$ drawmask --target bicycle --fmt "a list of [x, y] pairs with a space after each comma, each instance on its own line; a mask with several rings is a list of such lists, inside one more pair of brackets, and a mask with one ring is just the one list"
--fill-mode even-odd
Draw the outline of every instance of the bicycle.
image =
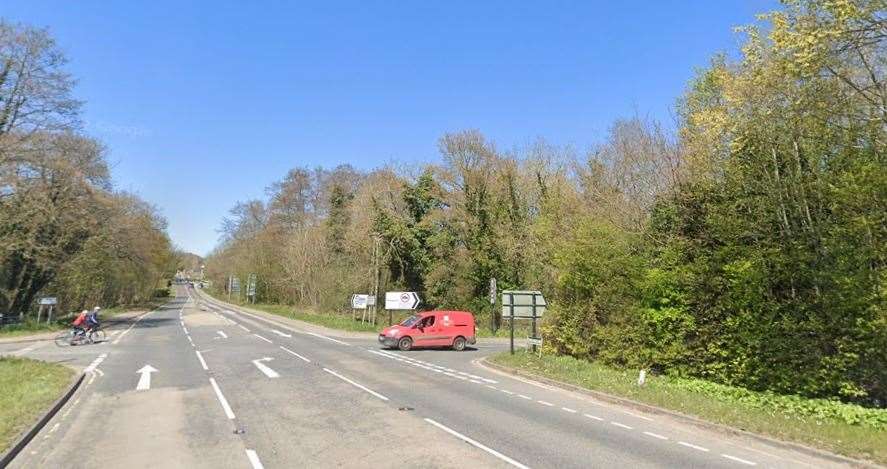
[[106, 341], [106, 335], [104, 330], [100, 327], [87, 331], [83, 331], [75, 329], [70, 329], [62, 332], [57, 335], [54, 340], [56, 345], [60, 347], [79, 345], [92, 344]]

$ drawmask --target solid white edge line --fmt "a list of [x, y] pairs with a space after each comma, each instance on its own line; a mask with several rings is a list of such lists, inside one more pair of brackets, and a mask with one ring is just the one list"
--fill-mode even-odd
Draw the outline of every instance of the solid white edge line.
[[307, 332], [307, 334], [317, 337], [325, 339], [342, 345], [348, 346], [352, 345], [350, 344], [342, 341], [323, 335], [311, 332]]
[[758, 464], [757, 463], [743, 459], [727, 454], [721, 454], [722, 457], [750, 466], [755, 466]]
[[664, 440], [668, 440], [669, 438], [665, 436], [650, 432], [644, 430], [643, 434], [650, 436], [657, 439]]
[[226, 399], [222, 393], [218, 385], [212, 376], [209, 380], [226, 415], [230, 419], [234, 419], [235, 416]]
[[678, 441], [678, 445], [679, 444], [683, 446], [695, 449], [701, 451], [706, 452], [711, 451], [707, 448], [696, 445], [686, 442], [682, 441]]
[[370, 389], [346, 377], [339, 374], [334, 371], [327, 368], [323, 368], [324, 371], [343, 380], [352, 385], [359, 388], [384, 401], [390, 400], [385, 396]]
[[200, 351], [195, 350], [195, 352], [200, 362], [202, 367], [204, 370], [208, 370], [208, 367]]
[[505, 462], [513, 466], [523, 469], [529, 469], [529, 467], [507, 456], [472, 439], [433, 420], [429, 418], [424, 418], [425, 421], [465, 442], [492, 455]]
[[247, 449], [245, 451], [253, 469], [265, 469], [261, 462], [255, 450]]
[[283, 346], [280, 346], [280, 348], [306, 362], [306, 363], [310, 363], [312, 361], [311, 360], [287, 348]]

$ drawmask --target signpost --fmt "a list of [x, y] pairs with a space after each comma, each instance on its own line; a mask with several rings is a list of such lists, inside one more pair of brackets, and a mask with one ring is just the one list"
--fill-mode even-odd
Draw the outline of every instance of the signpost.
[[389, 324], [390, 326], [393, 322], [392, 310], [416, 310], [421, 300], [416, 292], [386, 292], [385, 297], [385, 309], [389, 311]]
[[351, 298], [351, 305], [352, 309], [367, 309], [369, 295], [365, 294], [354, 294]]
[[[502, 292], [502, 316], [510, 318], [510, 348], [511, 354], [514, 354], [514, 321], [517, 319], [532, 319], [531, 334], [531, 339], [537, 339], [541, 346], [541, 337], [537, 336], [537, 320], [544, 314], [546, 307], [546, 302], [541, 292], [537, 291], [527, 291], [507, 290]], [[535, 353], [537, 344], [533, 341], [529, 341]]]
[[248, 301], [251, 300], [253, 304], [255, 303], [257, 286], [257, 279], [256, 274], [251, 273], [248, 277], [247, 290], [247, 297]]
[[239, 300], [240, 286], [240, 281], [237, 277], [232, 275], [233, 276], [229, 276], [228, 293], [228, 300], [230, 301], [232, 293], [236, 294]]
[[38, 315], [37, 320], [38, 324], [41, 320], [44, 306], [48, 306], [48, 316], [47, 323], [51, 323], [53, 310], [55, 305], [57, 305], [57, 297], [43, 297], [39, 299]]

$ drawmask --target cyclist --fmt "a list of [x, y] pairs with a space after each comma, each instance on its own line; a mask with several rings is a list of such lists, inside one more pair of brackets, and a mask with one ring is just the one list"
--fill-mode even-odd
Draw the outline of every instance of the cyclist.
[[89, 331], [93, 331], [97, 329], [100, 325], [98, 315], [100, 311], [100, 307], [96, 306], [92, 311], [87, 314], [86, 319], [86, 329]]
[[77, 316], [72, 323], [74, 331], [74, 336], [81, 336], [85, 334], [88, 320], [87, 321], [88, 314], [88, 310], [82, 310]]

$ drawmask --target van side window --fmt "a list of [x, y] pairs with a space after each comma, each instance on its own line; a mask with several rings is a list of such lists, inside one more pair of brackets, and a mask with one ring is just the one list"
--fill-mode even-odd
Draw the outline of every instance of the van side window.
[[423, 319], [423, 327], [430, 327], [434, 324], [435, 318], [434, 314]]

